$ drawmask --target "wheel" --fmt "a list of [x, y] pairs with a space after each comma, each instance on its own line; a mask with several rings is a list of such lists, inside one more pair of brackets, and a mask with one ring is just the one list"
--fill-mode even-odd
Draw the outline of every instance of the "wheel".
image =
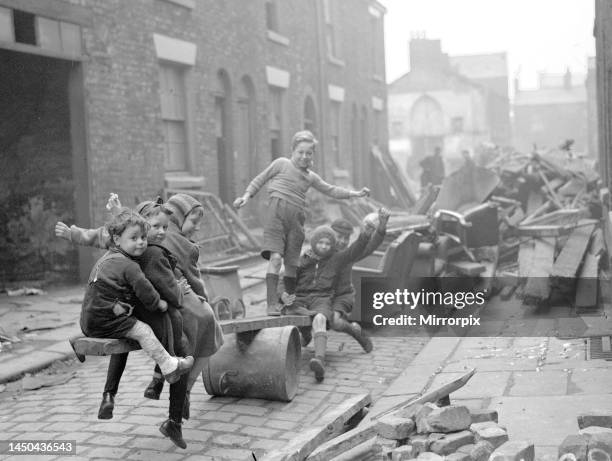
[[212, 301], [211, 305], [213, 309], [215, 316], [218, 320], [228, 320], [232, 319], [231, 303], [229, 299], [225, 297], [217, 297]]

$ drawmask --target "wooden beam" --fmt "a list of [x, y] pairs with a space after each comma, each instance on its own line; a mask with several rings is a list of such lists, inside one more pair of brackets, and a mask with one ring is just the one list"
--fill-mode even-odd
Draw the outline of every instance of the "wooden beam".
[[370, 423], [362, 428], [356, 428], [331, 440], [317, 448], [305, 461], [328, 461], [335, 457], [340, 455], [374, 437], [377, 435], [376, 428], [376, 423]]
[[589, 252], [585, 256], [583, 265], [580, 270], [579, 277], [576, 288], [575, 301], [575, 307], [580, 308], [593, 307], [597, 305], [599, 280], [598, 276], [599, 268], [600, 255], [596, 255]]
[[463, 275], [471, 277], [476, 276], [485, 272], [486, 268], [483, 264], [478, 263], [470, 261], [456, 261], [447, 263], [447, 268], [455, 271]]
[[595, 224], [590, 224], [578, 227], [573, 230], [567, 242], [556, 259], [550, 276], [557, 278], [575, 278], [578, 273], [579, 269], [590, 240], [590, 237], [595, 227]]
[[260, 330], [266, 328], [280, 327], [293, 325], [294, 326], [309, 326], [312, 322], [311, 317], [307, 316], [293, 315], [283, 316], [273, 317], [269, 316], [257, 317], [250, 317], [246, 318], [221, 321], [219, 323], [224, 334], [235, 333]]
[[370, 394], [361, 394], [346, 400], [335, 408], [321, 417], [317, 426], [307, 430], [294, 438], [283, 448], [272, 452], [263, 458], [263, 461], [302, 461], [308, 457], [312, 452], [334, 436], [339, 434], [348, 420], [360, 411], [366, 406], [371, 404], [371, 398]]
[[524, 288], [523, 296], [529, 299], [539, 301], [548, 299], [550, 292], [550, 283], [549, 276], [554, 262], [555, 238], [548, 238], [535, 241], [534, 253], [531, 267], [527, 281]]

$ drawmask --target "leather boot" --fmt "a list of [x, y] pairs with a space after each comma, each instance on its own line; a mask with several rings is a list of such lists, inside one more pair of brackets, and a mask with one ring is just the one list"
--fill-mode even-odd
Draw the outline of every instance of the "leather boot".
[[362, 329], [360, 325], [356, 322], [352, 322], [349, 326], [350, 326], [349, 331], [346, 332], [357, 341], [361, 346], [366, 353], [370, 353], [373, 349], [373, 345], [371, 339], [367, 335]]
[[114, 395], [110, 393], [106, 392], [103, 394], [103, 398], [99, 408], [98, 419], [113, 419], [114, 401]]
[[165, 436], [170, 438], [174, 444], [180, 448], [185, 449], [187, 445], [183, 438], [182, 433], [181, 423], [178, 423], [170, 419], [168, 419], [161, 425], [159, 429], [161, 433]]
[[154, 374], [152, 380], [144, 392], [144, 397], [149, 399], [158, 400], [160, 399], [160, 395], [163, 389], [164, 384], [164, 380], [162, 376]]
[[325, 374], [325, 368], [324, 364], [326, 347], [327, 341], [327, 332], [323, 331], [316, 331], [313, 336], [315, 353], [315, 357], [309, 361], [309, 365], [310, 369], [314, 372], [315, 378], [318, 382], [323, 381]]
[[182, 415], [183, 419], [188, 420], [190, 417], [190, 391], [187, 391], [185, 396]]

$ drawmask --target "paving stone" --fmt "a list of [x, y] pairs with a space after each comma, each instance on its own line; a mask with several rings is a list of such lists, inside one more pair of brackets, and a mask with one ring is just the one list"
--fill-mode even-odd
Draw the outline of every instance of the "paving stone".
[[97, 447], [87, 452], [89, 458], [116, 459], [125, 459], [129, 449], [113, 447]]
[[208, 411], [198, 415], [198, 420], [209, 420], [225, 422], [230, 422], [238, 415], [235, 413], [221, 411]]
[[251, 438], [234, 434], [222, 434], [212, 438], [211, 441], [216, 444], [227, 446], [244, 447], [248, 446], [251, 441]]
[[433, 452], [442, 455], [447, 455], [453, 453], [460, 447], [466, 444], [474, 442], [474, 435], [469, 431], [459, 431], [461, 432], [448, 433], [439, 439], [432, 442], [430, 449]]
[[415, 424], [412, 419], [399, 417], [389, 414], [380, 418], [377, 423], [376, 430], [379, 435], [386, 438], [396, 440], [402, 440], [408, 438], [415, 428]]
[[451, 453], [451, 454], [444, 457], [445, 461], [472, 461], [469, 454], [464, 453], [454, 452], [456, 453]]
[[468, 408], [464, 406], [459, 406], [451, 405], [434, 410], [427, 415], [426, 423], [429, 427], [438, 432], [448, 432], [461, 431], [469, 428], [471, 423], [471, 417]]
[[264, 419], [260, 417], [248, 416], [237, 416], [233, 421], [233, 423], [243, 425], [251, 425], [256, 426], [261, 424], [263, 420]]
[[203, 454], [210, 456], [214, 459], [224, 460], [231, 461], [253, 461], [252, 452], [249, 450], [238, 449], [224, 448], [212, 448], [208, 450]]
[[267, 451], [271, 451], [280, 448], [286, 444], [286, 442], [270, 439], [259, 439], [251, 443], [250, 448], [254, 450], [261, 449]]
[[607, 433], [612, 434], [612, 430], [611, 428], [596, 426], [589, 426], [587, 427], [579, 430], [579, 434], [589, 435], [603, 433]]
[[225, 409], [230, 410], [234, 413], [246, 415], [257, 416], [262, 416], [266, 415], [269, 411], [264, 407], [252, 406], [248, 405], [237, 404], [226, 407]]
[[269, 429], [260, 427], [252, 426], [245, 426], [239, 431], [243, 433], [254, 436], [267, 438], [271, 438], [279, 432], [277, 429]]
[[444, 461], [444, 457], [432, 452], [424, 452], [420, 454], [415, 458], [419, 461]]
[[469, 454], [474, 447], [476, 445], [472, 443], [461, 446], [457, 450], [457, 452]]
[[226, 423], [207, 423], [199, 426], [198, 428], [206, 430], [214, 431], [233, 432], [233, 433], [237, 432], [240, 427], [240, 424]]
[[297, 423], [295, 422], [283, 420], [282, 420], [273, 419], [266, 421], [265, 425], [268, 427], [281, 430], [292, 430], [297, 427]]
[[609, 459], [607, 458], [602, 458], [603, 455], [595, 456], [592, 450], [599, 450], [604, 453], [608, 455], [608, 457], [612, 457], [612, 434], [607, 432], [599, 432], [597, 433], [592, 433], [587, 435], [588, 443], [588, 455], [589, 459], [597, 460], [604, 459]]
[[597, 426], [601, 427], [612, 428], [612, 412], [593, 412], [591, 413], [578, 415], [577, 420], [580, 430], [590, 426]]
[[535, 455], [534, 445], [527, 441], [514, 440], [506, 442], [495, 450], [490, 456], [489, 461], [534, 461]]
[[169, 446], [172, 442], [168, 439], [162, 436], [162, 434], [158, 432], [158, 437], [146, 437], [140, 436], [132, 438], [128, 443], [126, 443], [125, 447], [152, 450], [165, 451]]
[[[213, 434], [211, 432], [207, 431], [191, 429], [185, 429], [184, 426], [182, 431], [184, 439], [200, 442], [204, 442], [208, 440]], [[159, 430], [158, 433], [159, 435]]]
[[560, 445], [558, 449], [558, 460], [564, 455], [570, 453], [575, 457], [575, 461], [587, 461], [588, 439], [586, 435], [571, 434], [566, 437]]
[[138, 450], [130, 454], [127, 459], [131, 460], [154, 461], [178, 461], [184, 459], [184, 455], [176, 453], [172, 453], [164, 452], [142, 449], [143, 450]]
[[495, 449], [504, 443], [509, 439], [506, 431], [492, 421], [485, 421], [487, 422], [475, 423], [470, 426], [470, 431], [474, 434], [476, 442], [481, 441], [486, 441], [492, 444]]
[[[55, 423], [43, 422], [36, 423], [32, 422], [24, 423], [17, 424], [13, 426], [12, 431], [16, 432], [23, 431], [37, 431], [41, 430], [44, 426], [54, 426], [56, 431]], [[62, 425], [65, 423], [57, 423]], [[83, 426], [79, 424], [81, 427]]]
[[430, 438], [426, 435], [414, 435], [410, 437], [410, 438], [408, 443], [413, 447], [414, 455], [417, 456], [421, 453], [428, 451], [431, 443]]
[[391, 461], [406, 461], [414, 458], [414, 450], [412, 446], [406, 446], [406, 445], [394, 449], [391, 453]]
[[494, 452], [495, 448], [490, 442], [484, 441], [479, 441], [470, 449], [469, 454], [471, 461], [487, 461], [492, 453]]
[[476, 423], [488, 421], [492, 421], [496, 423], [498, 422], [498, 413], [496, 410], [482, 409], [470, 409], [471, 422]]
[[74, 432], [62, 433], [62, 439], [65, 440], [73, 440], [77, 442], [77, 443], [81, 443], [87, 440], [95, 435], [97, 435], [91, 432], [83, 432], [78, 431]]
[[427, 420], [428, 415], [439, 408], [435, 404], [427, 403], [421, 407], [416, 414], [415, 419], [418, 434], [419, 433], [425, 433], [432, 432], [431, 427], [428, 425]]

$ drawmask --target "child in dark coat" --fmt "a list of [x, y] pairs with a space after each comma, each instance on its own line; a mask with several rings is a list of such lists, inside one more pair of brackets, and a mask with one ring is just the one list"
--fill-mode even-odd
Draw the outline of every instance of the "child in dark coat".
[[83, 303], [80, 323], [83, 333], [87, 336], [94, 337], [123, 339], [128, 338], [138, 341], [142, 348], [158, 365], [168, 381], [174, 383], [178, 381], [181, 375], [189, 371], [193, 363], [193, 357], [178, 359], [167, 352], [155, 336], [149, 325], [137, 319], [132, 315], [133, 307], [136, 303], [141, 303], [144, 308], [150, 311], [166, 311], [168, 307], [167, 302], [161, 299], [159, 294], [146, 278], [135, 259], [141, 256], [147, 248], [146, 238], [148, 227], [146, 221], [136, 213], [128, 209], [122, 209], [106, 227], [113, 245], [97, 262], [91, 272]]
[[[355, 301], [355, 293], [351, 278], [353, 263], [344, 266], [338, 274], [334, 283], [334, 295], [332, 299], [332, 309], [334, 313], [339, 313], [342, 319], [346, 319], [352, 311]], [[373, 253], [380, 245], [384, 239], [386, 232], [386, 226], [391, 213], [385, 208], [381, 208], [378, 213], [378, 222], [372, 235], [367, 245], [354, 262], [361, 260]], [[343, 219], [337, 219], [330, 225], [336, 234], [336, 247], [338, 251], [342, 251], [347, 247], [354, 227], [347, 221]], [[343, 331], [358, 341], [366, 353], [371, 352], [373, 347], [371, 340], [361, 331], [361, 327], [356, 322], [350, 323], [346, 322], [343, 326]], [[370, 226], [366, 221], [363, 225]]]
[[366, 228], [349, 247], [341, 251], [337, 251], [334, 231], [330, 227], [320, 226], [314, 230], [310, 240], [311, 248], [302, 255], [297, 271], [297, 285], [294, 299], [291, 305], [283, 309], [283, 314], [313, 315], [312, 327], [315, 352], [315, 357], [311, 359], [309, 365], [319, 383], [323, 380], [325, 373], [325, 355], [327, 340], [327, 329], [331, 328], [338, 331], [345, 331], [352, 328], [349, 322], [338, 312], [334, 312], [332, 306], [332, 300], [334, 293], [334, 286], [337, 275], [347, 266], [357, 260], [367, 246], [372, 232], [371, 228]]
[[[136, 211], [148, 221], [149, 229], [147, 236], [148, 246], [138, 261], [145, 275], [168, 304], [168, 310], [164, 313], [150, 312], [136, 307], [135, 315], [149, 325], [166, 346], [168, 350], [173, 350], [179, 354], [186, 354], [192, 350], [183, 334], [183, 318], [179, 311], [183, 304], [183, 287], [179, 286], [175, 277], [176, 259], [163, 244], [168, 226], [170, 212], [159, 198], [155, 201], [144, 201], [136, 207]], [[169, 418], [160, 429], [164, 435], [169, 436], [181, 449], [186, 447], [181, 431], [182, 415], [184, 410], [188, 376], [184, 375], [177, 383], [170, 385], [170, 399]], [[114, 399], [127, 361], [128, 353], [111, 355], [103, 397], [98, 416], [101, 419], [109, 419], [113, 417]], [[106, 248], [110, 245], [110, 237], [105, 227], [87, 230], [74, 226], [69, 227], [59, 221], [56, 226], [56, 235], [78, 244]], [[161, 371], [157, 365], [153, 375], [159, 379], [162, 385], [157, 389], [149, 385], [144, 397], [158, 399], [163, 384]], [[120, 208], [120, 203], [116, 200], [109, 208]], [[171, 327], [167, 328], [169, 318]]]
[[184, 331], [189, 340], [195, 359], [195, 363], [188, 376], [187, 393], [185, 404], [184, 418], [189, 418], [190, 392], [199, 376], [207, 365], [209, 357], [219, 350], [223, 343], [223, 334], [220, 326], [216, 320], [212, 309], [208, 302], [207, 294], [198, 268], [199, 247], [191, 238], [198, 231], [204, 212], [202, 204], [190, 195], [180, 193], [171, 196], [165, 206], [171, 211], [170, 222], [164, 245], [176, 257], [177, 263], [175, 275], [186, 288], [183, 293], [183, 308], [181, 312], [184, 322]]
[[264, 221], [264, 240], [262, 257], [269, 260], [266, 277], [267, 299], [267, 315], [279, 315], [277, 304], [277, 289], [281, 264], [284, 263], [285, 274], [283, 281], [286, 292], [291, 295], [295, 292], [296, 280], [296, 271], [304, 238], [304, 228], [306, 201], [306, 193], [311, 186], [326, 195], [340, 199], [366, 196], [370, 191], [365, 187], [358, 191], [351, 190], [329, 184], [311, 170], [315, 148], [318, 142], [310, 131], [300, 131], [293, 136], [291, 158], [282, 157], [274, 160], [265, 170], [255, 177], [247, 187], [245, 193], [234, 201], [234, 207], [239, 208], [245, 205], [264, 185], [268, 183], [269, 200]]

